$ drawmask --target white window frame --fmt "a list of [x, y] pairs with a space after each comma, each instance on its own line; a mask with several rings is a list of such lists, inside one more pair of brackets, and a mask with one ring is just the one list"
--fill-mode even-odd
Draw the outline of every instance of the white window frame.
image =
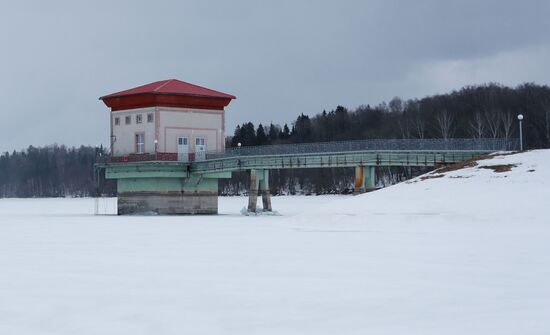
[[154, 122], [154, 114], [152, 113], [148, 113], [147, 116], [147, 122], [150, 123]]
[[[177, 145], [189, 145], [188, 137], [182, 136], [181, 136], [177, 138], [177, 143], [178, 141]], [[186, 143], [179, 143], [181, 142], [188, 142]], [[179, 141], [181, 140], [186, 140], [184, 141]]]
[[141, 132], [139, 133], [135, 133], [135, 137], [134, 135], [135, 141], [135, 153], [137, 154], [141, 154], [145, 153], [145, 133]]
[[120, 124], [120, 117], [115, 117], [114, 120], [114, 124], [115, 126], [119, 126]]
[[127, 125], [131, 124], [131, 116], [125, 116], [125, 124]]
[[137, 114], [136, 117], [136, 124], [141, 124], [143, 120], [142, 115], [143, 114]]

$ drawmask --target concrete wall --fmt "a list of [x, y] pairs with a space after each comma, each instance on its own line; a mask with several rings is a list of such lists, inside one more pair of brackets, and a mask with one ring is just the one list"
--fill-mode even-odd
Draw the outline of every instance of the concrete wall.
[[195, 138], [200, 137], [205, 138], [206, 151], [219, 151], [223, 150], [224, 142], [224, 111], [212, 110], [184, 109], [159, 107], [160, 113], [160, 129], [159, 150], [165, 152], [177, 152], [177, 138], [181, 136], [185, 136], [189, 138], [189, 152], [195, 152]]
[[[141, 109], [137, 109], [111, 112], [112, 135], [113, 135], [112, 151], [115, 156], [120, 156], [127, 155], [131, 153], [135, 153], [135, 134], [141, 132], [145, 134], [145, 152], [154, 152], [155, 126], [155, 108], [145, 108]], [[142, 115], [142, 123], [137, 125], [136, 121], [136, 115]], [[153, 122], [147, 122], [147, 114], [153, 113]], [[128, 126], [125, 122], [126, 116], [130, 116], [131, 123]], [[115, 125], [115, 118], [119, 118], [120, 122], [120, 125]]]
[[118, 215], [131, 214], [143, 214], [149, 212], [160, 214], [217, 214], [218, 186], [218, 179], [214, 178], [205, 178], [199, 175], [193, 175], [189, 178], [121, 178], [117, 180]]
[[145, 215], [150, 214], [171, 215], [194, 214], [218, 214], [217, 194], [200, 193], [188, 194], [183, 194], [176, 192], [168, 192], [166, 193], [156, 192], [150, 193], [119, 193], [117, 200], [117, 215], [137, 214]]
[[[111, 112], [111, 122], [113, 139], [112, 150], [114, 156], [121, 156], [135, 153], [135, 134], [141, 132], [145, 134], [145, 153], [155, 153], [155, 138], [157, 137], [158, 143], [157, 152], [177, 152], [177, 138], [181, 136], [189, 137], [189, 152], [195, 152], [195, 138], [200, 137], [205, 138], [206, 151], [223, 151], [225, 143], [224, 111], [160, 107], [147, 108], [118, 111]], [[136, 124], [136, 115], [142, 115], [142, 124]], [[153, 114], [153, 122], [147, 122], [147, 114]], [[131, 122], [127, 125], [125, 121], [126, 116], [130, 116]], [[119, 125], [115, 125], [115, 117], [120, 119]]]

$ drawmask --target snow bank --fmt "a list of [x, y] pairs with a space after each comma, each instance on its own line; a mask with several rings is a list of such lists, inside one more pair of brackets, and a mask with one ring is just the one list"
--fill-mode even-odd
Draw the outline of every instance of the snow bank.
[[[444, 176], [413, 181], [361, 196], [319, 197], [272, 197], [273, 206], [282, 216], [243, 216], [238, 212], [247, 201], [245, 197], [220, 198], [220, 216], [152, 217], [93, 216], [93, 199], [0, 199], [0, 334], [361, 334], [548, 334], [550, 306], [550, 215], [548, 211], [550, 158], [549, 151], [535, 151], [517, 155], [496, 157], [480, 162], [478, 166], [446, 172]], [[498, 173], [480, 166], [514, 164], [510, 171]]]
[[[500, 155], [477, 161], [474, 166], [447, 172], [436, 171], [401, 184], [374, 192], [336, 202], [330, 206], [319, 209], [321, 213], [331, 214], [376, 215], [436, 215], [460, 218], [481, 219], [496, 222], [532, 222], [547, 223], [549, 210], [544, 200], [550, 195], [550, 150], [538, 150], [512, 155]], [[510, 171], [496, 172], [490, 167], [499, 167], [510, 168]]]

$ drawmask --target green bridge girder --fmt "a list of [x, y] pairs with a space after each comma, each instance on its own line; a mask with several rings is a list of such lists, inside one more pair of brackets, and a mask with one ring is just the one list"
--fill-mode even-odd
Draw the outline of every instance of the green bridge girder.
[[190, 163], [158, 161], [98, 164], [98, 168], [105, 168], [107, 179], [138, 178], [188, 178], [192, 175], [197, 174], [203, 175], [207, 178], [230, 178], [230, 172], [257, 169], [332, 168], [343, 167], [370, 166], [399, 166], [424, 167], [455, 163], [490, 153], [491, 151], [359, 151], [353, 152], [302, 154], [247, 156], [232, 157], [194, 162]]
[[456, 163], [489, 153], [493, 151], [365, 151], [330, 153], [274, 155], [244, 156], [222, 158], [189, 163], [158, 161], [98, 164], [97, 168], [106, 168], [106, 178], [111, 179], [138, 178], [188, 178], [194, 175], [201, 175], [205, 178], [230, 178], [233, 171], [242, 171], [260, 169], [333, 168], [342, 167], [371, 166], [396, 166], [425, 167]]
[[368, 166], [414, 166], [421, 167], [455, 163], [490, 153], [491, 151], [450, 151], [364, 151], [329, 153], [274, 155], [245, 156], [233, 157], [193, 162], [190, 166], [190, 172], [199, 174], [206, 173], [238, 171], [256, 169], [281, 169], [304, 168], [326, 168]]

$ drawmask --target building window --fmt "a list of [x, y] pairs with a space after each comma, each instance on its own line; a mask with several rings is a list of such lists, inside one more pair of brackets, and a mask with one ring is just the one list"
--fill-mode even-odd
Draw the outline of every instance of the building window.
[[127, 125], [131, 124], [131, 116], [126, 116], [125, 119], [125, 124]]
[[148, 113], [150, 114], [147, 114], [147, 121], [148, 123], [152, 123], [154, 120], [153, 114], [152, 113]]
[[142, 116], [143, 115], [139, 114], [137, 115], [136, 116], [136, 124], [141, 124], [142, 122]]
[[145, 152], [145, 138], [144, 133], [137, 133], [139, 134], [135, 134], [135, 151], [137, 154], [141, 154]]
[[205, 140], [204, 138], [196, 138], [196, 143], [194, 143], [198, 146], [204, 146]]
[[116, 126], [120, 125], [120, 119], [119, 117], [115, 117], [114, 119], [114, 123]]

